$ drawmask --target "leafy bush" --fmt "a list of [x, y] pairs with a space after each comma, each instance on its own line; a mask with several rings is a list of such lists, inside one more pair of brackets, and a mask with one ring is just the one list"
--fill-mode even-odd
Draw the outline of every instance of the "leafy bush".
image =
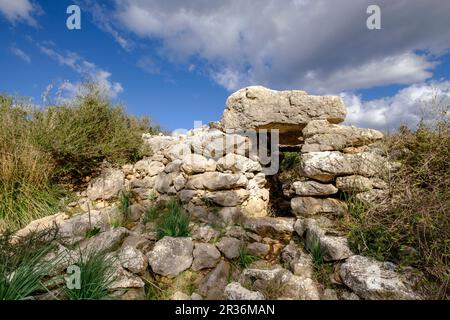
[[355, 209], [349, 224], [349, 241], [354, 252], [371, 256], [381, 260], [389, 260], [404, 265], [412, 265], [425, 273], [426, 279], [424, 286], [432, 298], [444, 298], [449, 296], [450, 270], [450, 215], [450, 140], [449, 123], [445, 121], [440, 121], [431, 126], [427, 126], [422, 122], [416, 131], [412, 131], [403, 126], [396, 134], [389, 135], [384, 143], [388, 154], [402, 163], [400, 170], [391, 174], [390, 189], [390, 196], [386, 201], [369, 208], [362, 208], [359, 204], [351, 203], [350, 207]]
[[42, 259], [55, 248], [51, 243], [58, 233], [56, 229], [51, 228], [43, 231], [32, 233], [26, 237], [13, 241], [10, 235], [6, 234], [0, 237], [0, 300], [17, 300], [26, 298], [45, 289], [42, 283], [44, 278], [48, 273], [58, 258], [50, 259]]
[[157, 238], [160, 239], [165, 236], [176, 237], [186, 237], [190, 235], [190, 230], [189, 226], [190, 218], [189, 214], [185, 211], [182, 205], [178, 199], [172, 199], [167, 202], [160, 202], [150, 207], [147, 212], [144, 221], [146, 223], [152, 221], [156, 223]]
[[98, 300], [107, 297], [108, 293], [108, 287], [114, 280], [113, 257], [103, 253], [95, 252], [80, 252], [79, 260], [75, 263], [80, 269], [80, 289], [65, 287], [65, 293], [70, 300]]

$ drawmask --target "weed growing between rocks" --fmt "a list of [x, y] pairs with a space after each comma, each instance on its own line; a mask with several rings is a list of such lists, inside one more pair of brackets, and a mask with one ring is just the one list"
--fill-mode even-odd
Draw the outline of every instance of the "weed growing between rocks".
[[38, 232], [31, 233], [27, 236], [19, 239], [13, 238], [8, 234], [0, 236], [0, 300], [15, 300], [24, 299], [40, 292], [44, 292], [45, 288], [43, 282], [53, 265], [57, 263], [58, 258], [44, 259], [55, 247], [51, 244], [57, 235], [57, 228], [51, 228]]
[[79, 288], [74, 287], [74, 288], [65, 287], [65, 293], [70, 300], [95, 300], [107, 297], [108, 293], [108, 288], [114, 280], [113, 257], [104, 253], [96, 252], [80, 252], [78, 261], [74, 264], [80, 268], [80, 284]]
[[157, 238], [160, 239], [165, 236], [176, 237], [186, 237], [190, 235], [190, 227], [189, 229], [190, 217], [188, 213], [187, 213], [178, 199], [172, 199], [166, 202], [160, 202], [152, 206], [148, 209], [144, 219], [144, 223], [154, 222], [156, 226]]
[[248, 252], [245, 246], [241, 246], [239, 250], [239, 258], [238, 262], [240, 267], [243, 269], [247, 268], [250, 264], [258, 260], [259, 260], [259, 258], [248, 253]]

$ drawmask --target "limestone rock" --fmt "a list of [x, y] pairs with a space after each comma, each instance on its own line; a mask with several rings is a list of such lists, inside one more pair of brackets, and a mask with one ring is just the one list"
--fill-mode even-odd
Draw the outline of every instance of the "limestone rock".
[[247, 252], [251, 255], [263, 258], [268, 254], [270, 250], [270, 246], [267, 244], [256, 242], [254, 242], [247, 245]]
[[231, 267], [229, 263], [225, 261], [221, 261], [217, 266], [204, 277], [200, 278], [197, 282], [198, 288], [199, 293], [207, 299], [210, 300], [218, 300], [224, 298], [224, 290], [228, 283], [229, 275], [231, 271]]
[[333, 261], [342, 260], [347, 258], [353, 255], [348, 245], [347, 237], [337, 234], [333, 234], [332, 229], [325, 228], [321, 226], [318, 220], [311, 219], [307, 218], [309, 219], [304, 219], [303, 224], [304, 222], [306, 233], [306, 245], [311, 251], [315, 245], [319, 245], [325, 261]]
[[239, 155], [232, 153], [230, 153], [225, 156], [221, 158], [217, 162], [217, 170], [224, 172], [224, 171], [241, 172], [253, 172], [262, 170], [261, 166], [259, 163], [241, 155]]
[[281, 253], [281, 260], [286, 263], [290, 270], [294, 275], [302, 276], [308, 278], [312, 278], [314, 272], [313, 268], [313, 264], [311, 256], [303, 251], [300, 247], [293, 242], [292, 242], [284, 248]]
[[383, 138], [383, 134], [377, 130], [361, 128], [357, 128], [352, 126], [347, 126], [332, 124], [325, 120], [312, 120], [303, 130], [303, 136], [306, 138], [301, 152], [335, 151], [340, 151], [347, 147], [357, 147], [372, 143]]
[[242, 204], [249, 196], [249, 192], [244, 189], [238, 189], [234, 190], [230, 190], [220, 191], [208, 192], [205, 194], [205, 198], [210, 200], [216, 204], [226, 207], [235, 207]]
[[191, 297], [188, 295], [182, 292], [178, 291], [176, 292], [172, 295], [171, 300], [191, 300]]
[[325, 119], [332, 123], [339, 123], [345, 120], [346, 113], [346, 109], [342, 101], [339, 97], [324, 97], [307, 95], [305, 91], [278, 91], [272, 90], [259, 86], [255, 86], [242, 89], [234, 93], [227, 99], [226, 106], [221, 122], [224, 129], [238, 130], [257, 129], [280, 129], [280, 144], [295, 144], [296, 137], [301, 136], [301, 129], [312, 120], [317, 119]]
[[134, 165], [135, 169], [139, 172], [141, 172], [151, 177], [156, 175], [163, 171], [165, 167], [164, 164], [158, 161], [154, 161], [148, 158], [139, 161]]
[[229, 237], [224, 237], [216, 244], [218, 249], [225, 255], [225, 257], [231, 260], [237, 258], [239, 255], [241, 246], [244, 245], [242, 241], [235, 238]]
[[201, 173], [209, 171], [215, 171], [216, 167], [216, 162], [212, 159], [208, 159], [205, 157], [201, 155], [195, 154], [191, 154], [187, 155], [181, 159], [183, 163], [181, 166], [181, 168], [186, 174], [190, 174]]
[[270, 217], [263, 217], [261, 218], [247, 218], [244, 222], [244, 228], [257, 234], [263, 237], [270, 237], [276, 239], [290, 239], [294, 230], [293, 228], [294, 222], [294, 218], [286, 218], [276, 217], [278, 218]]
[[149, 263], [153, 271], [158, 274], [165, 276], [172, 277], [176, 276], [183, 271], [187, 269], [191, 266], [193, 259], [192, 252], [193, 254], [193, 241], [189, 238], [181, 238], [165, 237], [158, 241], [152, 251], [147, 254]]
[[340, 275], [344, 283], [359, 296], [365, 299], [372, 300], [401, 300], [420, 299], [410, 288], [408, 288], [397, 273], [387, 268], [384, 264], [373, 259], [356, 255], [347, 259], [345, 263], [341, 265], [340, 271]]
[[302, 196], [315, 196], [330, 195], [334, 194], [338, 192], [338, 189], [331, 184], [324, 184], [314, 181], [297, 181], [293, 183], [293, 187], [295, 191], [296, 194]]
[[130, 246], [126, 246], [121, 249], [118, 255], [119, 260], [124, 268], [134, 273], [138, 274], [144, 272], [147, 268], [148, 264], [147, 257], [134, 247]]
[[119, 260], [113, 256], [111, 256], [115, 258], [111, 259], [112, 263], [111, 269], [113, 270], [112, 279], [113, 281], [109, 284], [108, 289], [113, 290], [129, 288], [143, 288], [145, 285], [142, 279], [126, 270], [122, 267]]
[[243, 287], [240, 283], [236, 282], [233, 282], [228, 284], [225, 288], [224, 293], [227, 300], [263, 300], [265, 299], [263, 294], [259, 292], [255, 291], [251, 291]]
[[361, 175], [366, 177], [370, 177], [384, 174], [388, 168], [387, 160], [381, 156], [374, 153], [367, 152], [356, 154], [345, 154], [335, 151], [330, 152], [312, 152], [303, 154], [300, 163], [300, 167], [302, 174], [309, 178], [325, 182], [332, 181], [336, 176], [355, 175]]
[[291, 207], [294, 214], [298, 216], [311, 216], [313, 215], [330, 213], [336, 216], [342, 216], [346, 212], [347, 208], [346, 204], [339, 200], [332, 198], [325, 198], [303, 197], [299, 197], [291, 199]]
[[100, 177], [94, 179], [89, 185], [87, 191], [87, 195], [89, 199], [93, 201], [101, 199], [108, 200], [116, 197], [119, 192], [123, 189], [125, 176], [121, 170], [115, 169], [108, 169], [101, 173]]
[[195, 247], [193, 253], [194, 259], [192, 264], [192, 268], [194, 271], [198, 271], [202, 269], [209, 268], [213, 268], [218, 262], [221, 256], [220, 252], [217, 249], [214, 244], [200, 243], [195, 243]]
[[194, 175], [190, 177], [186, 185], [186, 189], [206, 189], [212, 191], [233, 189], [247, 186], [247, 179], [244, 175], [240, 174], [236, 174], [215, 172], [206, 172], [206, 173]]
[[342, 191], [351, 193], [355, 193], [368, 191], [372, 189], [373, 185], [371, 179], [362, 176], [356, 175], [352, 175], [354, 176], [350, 176], [340, 177], [336, 178], [336, 187]]
[[80, 243], [80, 250], [86, 252], [92, 253], [93, 252], [99, 252], [104, 253], [113, 251], [117, 249], [121, 244], [124, 239], [129, 233], [127, 229], [122, 227], [118, 227], [105, 232], [103, 232], [95, 236]]

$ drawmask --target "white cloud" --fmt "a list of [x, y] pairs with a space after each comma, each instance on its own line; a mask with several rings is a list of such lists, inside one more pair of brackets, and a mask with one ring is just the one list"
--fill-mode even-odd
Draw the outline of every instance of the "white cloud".
[[11, 52], [16, 56], [24, 61], [29, 64], [30, 62], [31, 64], [31, 58], [29, 55], [19, 48], [18, 48], [14, 45], [13, 44], [10, 48]]
[[0, 13], [2, 13], [8, 21], [14, 24], [18, 22], [24, 22], [30, 25], [34, 26], [38, 25], [33, 15], [38, 15], [42, 13], [42, 9], [38, 5], [33, 2], [29, 0], [0, 0]]
[[[41, 43], [37, 45], [41, 51], [45, 54], [58, 62], [58, 63], [69, 67], [88, 80], [94, 81], [100, 85], [111, 98], [116, 98], [123, 90], [121, 83], [110, 81], [111, 73], [84, 59], [76, 53], [72, 52], [60, 53], [50, 46], [49, 47]], [[73, 89], [68, 85], [65, 87]]]
[[287, 0], [282, 2], [274, 0], [219, 0], [215, 1], [201, 0], [186, 1], [182, 0], [167, 1], [157, 0], [115, 0], [116, 5], [111, 15], [117, 18], [122, 27], [142, 38], [161, 41], [160, 53], [168, 60], [190, 64], [192, 59], [204, 61], [208, 72], [215, 81], [229, 90], [233, 90], [245, 85], [260, 84], [281, 89], [295, 88], [306, 89], [312, 93], [333, 92], [393, 84], [410, 84], [430, 79], [436, 59], [450, 48], [450, 2], [446, 0], [434, 0], [432, 5], [422, 0], [380, 0], [376, 3], [382, 8], [382, 30], [374, 31], [366, 29], [366, 10], [372, 0], [341, 0], [338, 5], [329, 0]]
[[91, 14], [93, 19], [93, 23], [101, 30], [105, 32], [110, 34], [117, 43], [125, 50], [129, 52], [134, 48], [134, 43], [129, 39], [124, 36], [118, 31], [114, 25], [114, 17], [109, 16], [107, 9], [101, 4], [95, 1], [89, 0], [83, 0], [79, 1], [81, 6]]
[[363, 127], [376, 128], [383, 130], [394, 130], [403, 124], [410, 126], [415, 126], [422, 118], [426, 121], [435, 118], [437, 109], [450, 106], [450, 81], [443, 80], [417, 84], [412, 85], [401, 90], [393, 96], [369, 101], [362, 101], [361, 97], [350, 93], [342, 93], [341, 96], [348, 108], [348, 113], [346, 123]]
[[141, 69], [150, 74], [160, 74], [161, 72], [161, 70], [158, 64], [150, 57], [143, 57], [139, 59], [137, 64]]

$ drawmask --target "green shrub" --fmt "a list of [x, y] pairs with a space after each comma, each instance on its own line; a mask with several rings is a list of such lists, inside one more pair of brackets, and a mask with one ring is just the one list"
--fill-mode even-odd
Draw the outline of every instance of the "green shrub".
[[150, 207], [147, 211], [144, 221], [146, 223], [151, 222], [155, 222], [156, 226], [157, 238], [160, 239], [165, 236], [178, 237], [186, 237], [190, 235], [190, 227], [189, 229], [190, 218], [189, 214], [185, 211], [182, 205], [178, 199], [172, 199], [167, 202], [160, 202]]
[[280, 167], [281, 171], [287, 171], [292, 169], [299, 163], [300, 159], [300, 153], [296, 152], [285, 152], [283, 153], [284, 157], [283, 160], [281, 162]]
[[103, 253], [95, 252], [80, 252], [79, 260], [75, 263], [80, 269], [80, 288], [73, 288], [65, 287], [65, 293], [70, 300], [95, 300], [102, 299], [108, 296], [108, 287], [114, 280], [114, 271], [113, 266], [114, 264], [113, 257]]
[[44, 110], [35, 111], [33, 115], [39, 147], [51, 154], [56, 163], [57, 174], [61, 176], [71, 175], [80, 176], [89, 174], [105, 159], [113, 163], [123, 164], [128, 161], [138, 159], [142, 144], [141, 134], [150, 130], [150, 123], [148, 119], [140, 119], [127, 116], [121, 106], [113, 104], [96, 85], [87, 84], [83, 94], [65, 105], [48, 107]]
[[57, 233], [56, 229], [51, 228], [43, 231], [32, 233], [25, 237], [13, 242], [10, 235], [6, 234], [0, 237], [0, 300], [17, 300], [26, 298], [34, 294], [42, 292], [45, 288], [42, 283], [44, 278], [49, 272], [52, 266], [56, 263], [58, 258], [48, 259], [42, 259], [54, 249], [52, 242], [55, 238]]

